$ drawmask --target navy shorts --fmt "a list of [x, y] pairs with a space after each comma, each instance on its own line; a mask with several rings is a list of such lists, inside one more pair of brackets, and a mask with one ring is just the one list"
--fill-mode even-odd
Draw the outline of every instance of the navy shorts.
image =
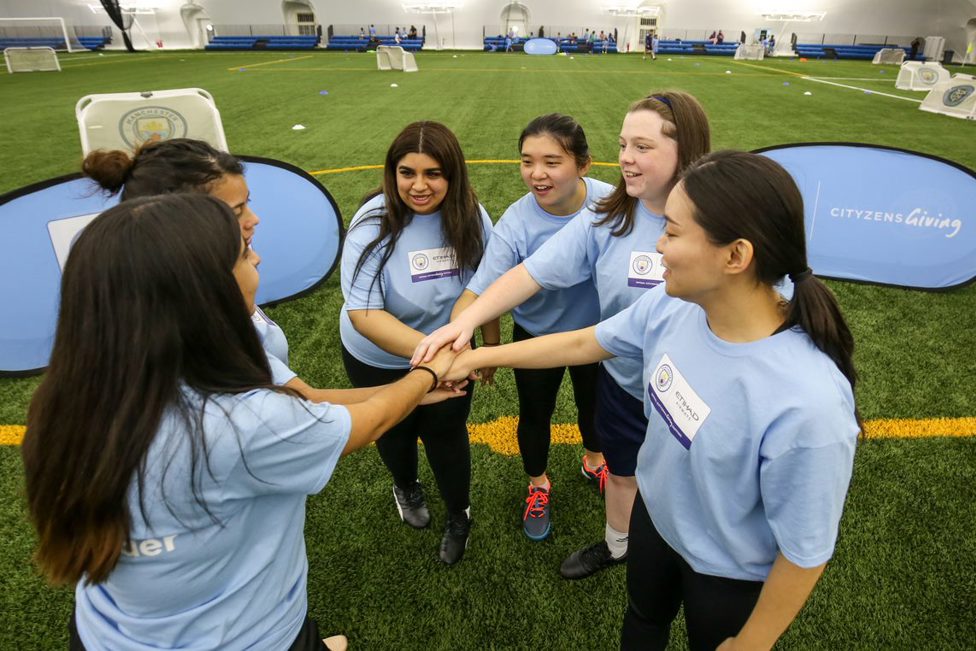
[[644, 415], [643, 403], [618, 385], [601, 364], [597, 381], [597, 399], [595, 419], [595, 427], [609, 471], [616, 476], [629, 477], [635, 475], [638, 451], [645, 439], [648, 422]]

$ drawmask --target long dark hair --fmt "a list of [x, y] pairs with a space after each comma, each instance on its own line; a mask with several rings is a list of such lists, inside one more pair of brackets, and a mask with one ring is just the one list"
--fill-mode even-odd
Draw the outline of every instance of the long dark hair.
[[111, 195], [122, 191], [120, 200], [178, 192], [208, 192], [212, 184], [229, 174], [241, 175], [245, 172], [241, 161], [229, 153], [218, 150], [202, 140], [178, 138], [167, 140], [146, 142], [133, 155], [121, 150], [97, 150], [88, 154], [82, 164], [82, 172]]
[[383, 193], [386, 207], [358, 223], [378, 218], [380, 227], [378, 236], [365, 247], [357, 262], [354, 273], [355, 277], [374, 250], [388, 237], [389, 241], [384, 247], [375, 283], [392, 255], [403, 229], [412, 221], [414, 214], [400, 197], [397, 188], [397, 165], [407, 154], [422, 153], [437, 161], [448, 184], [447, 193], [440, 207], [442, 232], [445, 241], [453, 248], [458, 269], [476, 269], [481, 259], [484, 247], [483, 226], [477, 197], [470, 184], [463, 153], [455, 135], [443, 124], [431, 121], [409, 123], [395, 139], [386, 154], [382, 187], [367, 195], [364, 201]]
[[[710, 151], [710, 129], [707, 116], [699, 102], [692, 95], [680, 91], [667, 90], [652, 93], [630, 105], [627, 114], [639, 111], [650, 111], [658, 114], [663, 119], [662, 134], [677, 143], [678, 161], [674, 179], [675, 184], [683, 171], [693, 162]], [[622, 173], [616, 186], [596, 207], [597, 214], [605, 215], [594, 223], [598, 226], [608, 226], [613, 236], [626, 236], [633, 230], [638, 199], [627, 194], [625, 181]]]
[[558, 142], [565, 152], [573, 156], [577, 167], [581, 169], [592, 161], [585, 133], [582, 127], [571, 116], [555, 113], [540, 116], [532, 120], [523, 130], [519, 138], [518, 147], [520, 152], [526, 138], [534, 136], [549, 136]]
[[272, 388], [271, 372], [232, 269], [241, 256], [242, 239], [237, 220], [223, 201], [201, 194], [174, 194], [126, 201], [96, 217], [76, 239], [63, 273], [57, 331], [49, 368], [30, 405], [22, 450], [30, 515], [40, 537], [36, 560], [52, 582], [73, 582], [85, 575], [90, 583], [102, 583], [117, 563], [123, 544], [128, 541], [133, 517], [127, 494], [134, 479], [138, 482], [141, 514], [147, 520], [143, 500], [146, 456], [166, 408], [175, 407], [187, 426], [195, 500], [202, 504], [199, 473], [209, 467], [202, 427], [203, 409], [187, 405], [180, 387], [185, 385], [206, 397], [214, 393], [238, 393], [258, 387]]
[[784, 327], [800, 327], [821, 351], [830, 357], [854, 388], [858, 377], [853, 362], [854, 340], [832, 292], [808, 268], [802, 196], [794, 180], [782, 166], [767, 157], [738, 151], [720, 151], [703, 157], [686, 170], [680, 181], [686, 194], [694, 206], [694, 219], [704, 230], [712, 243], [722, 246], [743, 238], [753, 245], [755, 274], [759, 282], [772, 286], [788, 275], [795, 284]]

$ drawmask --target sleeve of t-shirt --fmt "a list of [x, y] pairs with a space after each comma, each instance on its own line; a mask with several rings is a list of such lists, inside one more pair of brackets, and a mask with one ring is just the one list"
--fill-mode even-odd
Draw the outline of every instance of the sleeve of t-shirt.
[[322, 490], [330, 478], [348, 440], [351, 430], [351, 417], [345, 406], [310, 402], [268, 390], [258, 390], [242, 395], [229, 416], [240, 442], [241, 458], [224, 485], [224, 497], [228, 499], [287, 493], [313, 494]]
[[517, 248], [511, 240], [511, 234], [506, 225], [505, 215], [491, 232], [487, 242], [487, 247], [477, 270], [466, 289], [480, 296], [499, 276], [518, 264], [518, 257]]
[[356, 267], [365, 248], [377, 235], [376, 220], [366, 217], [358, 221], [354, 219], [354, 223], [347, 233], [343, 246], [341, 261], [341, 286], [346, 310], [381, 309], [385, 307], [381, 286], [382, 279], [378, 277], [383, 248], [382, 244], [374, 248], [356, 274]]
[[591, 214], [587, 211], [583, 211], [551, 237], [523, 262], [527, 271], [538, 284], [546, 289], [564, 289], [589, 280], [592, 275], [592, 233]]
[[285, 363], [275, 356], [266, 352], [272, 375], [272, 381], [274, 385], [282, 386], [298, 375], [292, 370]]
[[[776, 428], [789, 428], [799, 444], [774, 457], [762, 459], [760, 463], [760, 488], [767, 519], [780, 550], [787, 559], [800, 567], [811, 568], [826, 562], [833, 555], [840, 521], [852, 473], [857, 427], [852, 414], [842, 409], [817, 408], [805, 410], [805, 414], [790, 414], [778, 420]], [[803, 445], [805, 440], [824, 442], [814, 446]]]
[[644, 337], [655, 307], [659, 301], [662, 293], [654, 288], [643, 293], [633, 304], [609, 318], [597, 324], [596, 329], [596, 337], [599, 344], [603, 349], [617, 357], [643, 359]]

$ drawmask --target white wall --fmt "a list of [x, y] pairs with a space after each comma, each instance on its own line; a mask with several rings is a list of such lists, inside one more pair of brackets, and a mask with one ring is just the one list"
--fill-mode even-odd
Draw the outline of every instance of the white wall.
[[[787, 2], [768, 0], [649, 0], [643, 4], [663, 6], [662, 28], [710, 31], [721, 28], [729, 39], [737, 38], [740, 29], [750, 35], [757, 27], [769, 27], [778, 32], [779, 24], [765, 25], [759, 14], [764, 10], [798, 10], [825, 11], [827, 15], [821, 23], [791, 24], [786, 32], [901, 36], [918, 35], [940, 35], [946, 38], [946, 47], [960, 53], [965, 50], [965, 22], [976, 14], [973, 0], [791, 0]], [[400, 0], [311, 0], [320, 24], [371, 24], [427, 25], [429, 46], [434, 46], [434, 18], [428, 14], [421, 16], [404, 12]], [[637, 0], [520, 0], [530, 9], [529, 28], [535, 30], [541, 25], [575, 25], [597, 29], [618, 28], [621, 37], [630, 21], [609, 16], [604, 7], [626, 4], [640, 4]], [[452, 17], [441, 15], [437, 20], [438, 34], [444, 47], [481, 49], [483, 28], [486, 24], [497, 29], [506, 0], [454, 0], [460, 5]], [[284, 22], [280, 0], [198, 0], [215, 24], [280, 24]], [[62, 16], [78, 24], [110, 24], [104, 13], [92, 14], [87, 5], [97, 4], [97, 0], [0, 0], [0, 16]], [[150, 38], [161, 38], [166, 48], [187, 47], [190, 42], [178, 10], [185, 0], [129, 0], [123, 4], [146, 4], [157, 7], [157, 18], [139, 17]], [[134, 37], [137, 48], [146, 46], [137, 32]]]

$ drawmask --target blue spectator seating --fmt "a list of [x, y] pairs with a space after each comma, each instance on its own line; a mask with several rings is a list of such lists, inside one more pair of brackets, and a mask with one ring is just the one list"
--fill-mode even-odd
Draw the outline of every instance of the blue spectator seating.
[[[592, 48], [578, 40], [575, 42], [568, 38], [549, 38], [556, 43], [560, 52], [575, 53], [584, 53], [603, 54], [603, 41], [599, 40], [593, 42]], [[497, 52], [505, 52], [505, 36], [484, 37], [484, 51]], [[513, 51], [521, 51], [527, 39], [520, 37], [512, 40]], [[618, 53], [616, 43], [608, 42], [607, 53]]]
[[368, 38], [362, 38], [358, 35], [334, 35], [329, 39], [326, 49], [344, 51], [365, 51], [369, 49], [375, 49], [375, 45], [400, 46], [405, 50], [415, 52], [421, 50], [424, 44], [424, 38], [420, 37], [414, 39], [401, 37], [401, 41], [398, 45], [394, 35], [378, 35], [372, 44]]
[[281, 50], [294, 50], [313, 49], [319, 44], [319, 37], [314, 35], [304, 36], [287, 36], [257, 35], [255, 36], [215, 36], [211, 42], [204, 48], [208, 50], [245, 50], [258, 49]]

